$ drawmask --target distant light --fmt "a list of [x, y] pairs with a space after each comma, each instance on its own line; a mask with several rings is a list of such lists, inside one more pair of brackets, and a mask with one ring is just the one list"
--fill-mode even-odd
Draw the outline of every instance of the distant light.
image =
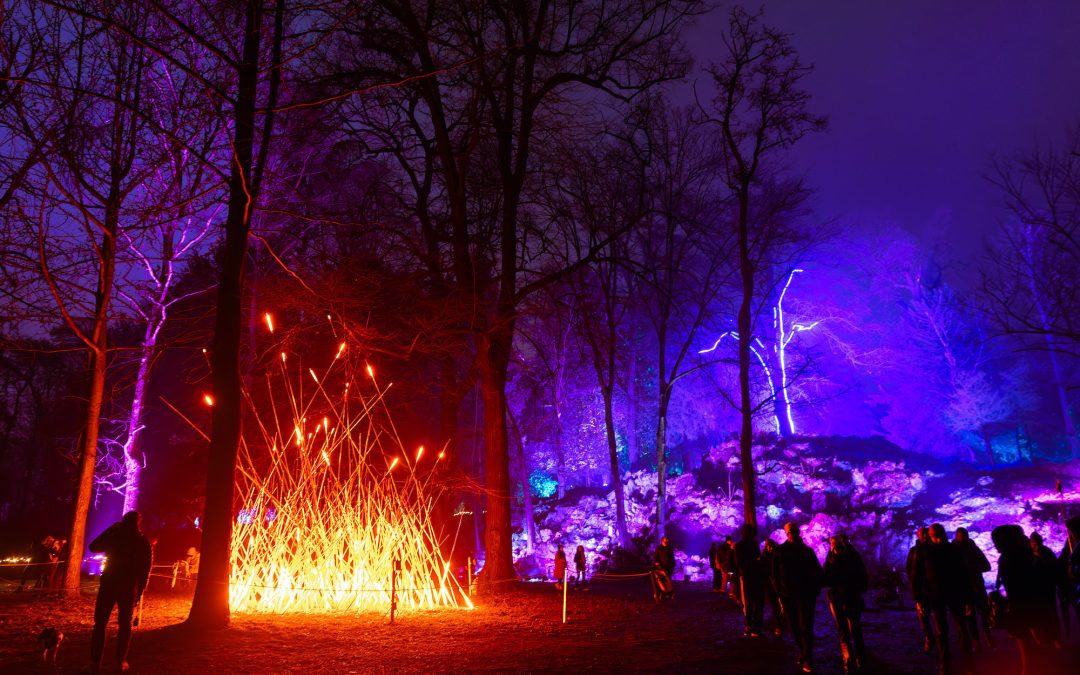
[[268, 312], [264, 314], [265, 322], [270, 333], [274, 333], [274, 327], [273, 320], [271, 314]]
[[203, 399], [204, 403], [209, 407], [213, 407], [215, 402], [213, 397], [209, 394], [204, 394]]
[[418, 449], [416, 456], [416, 462], [419, 462], [424, 450], [424, 446], [422, 444]]
[[367, 373], [373, 380], [374, 378], [374, 372], [372, 367], [369, 363], [366, 367]]

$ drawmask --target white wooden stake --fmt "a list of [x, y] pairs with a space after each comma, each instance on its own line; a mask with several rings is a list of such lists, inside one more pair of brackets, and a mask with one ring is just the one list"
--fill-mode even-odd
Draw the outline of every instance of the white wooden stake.
[[568, 568], [564, 570], [563, 602], [562, 615], [562, 623], [565, 624], [567, 620], [567, 604], [568, 582], [568, 573], [569, 575]]

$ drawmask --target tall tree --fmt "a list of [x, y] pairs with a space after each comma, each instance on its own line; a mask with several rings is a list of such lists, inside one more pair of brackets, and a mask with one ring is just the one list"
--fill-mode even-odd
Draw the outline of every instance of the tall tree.
[[[675, 37], [685, 19], [702, 9], [694, 0], [665, 0], [605, 2], [568, 2], [541, 0], [528, 3], [429, 2], [425, 3], [380, 2], [358, 17], [354, 32], [362, 65], [352, 72], [362, 80], [415, 80], [433, 140], [448, 207], [445, 241], [451, 252], [454, 284], [474, 309], [469, 325], [473, 333], [484, 413], [485, 481], [487, 491], [485, 580], [493, 584], [515, 576], [512, 564], [509, 467], [505, 388], [518, 308], [523, 299], [587, 262], [587, 258], [553, 264], [551, 252], [556, 233], [544, 222], [526, 218], [524, 202], [537, 168], [534, 147], [536, 140], [582, 124], [600, 96], [628, 99], [655, 84], [680, 75], [687, 65]], [[446, 80], [459, 80], [467, 87], [447, 88]], [[485, 172], [473, 178], [466, 172], [479, 167]], [[481, 151], [485, 161], [471, 161]]]
[[[38, 205], [31, 217], [41, 276], [64, 322], [87, 351], [86, 409], [77, 455], [77, 479], [73, 499], [68, 561], [63, 582], [65, 591], [77, 592], [95, 471], [108, 356], [108, 331], [118, 265], [118, 237], [132, 222], [129, 199], [147, 177], [153, 162], [139, 162], [146, 124], [143, 114], [145, 54], [140, 44], [126, 36], [97, 30], [94, 23], [77, 14], [49, 8], [30, 15], [24, 29], [41, 34], [52, 58], [43, 65], [12, 111], [24, 147], [38, 153], [32, 176], [25, 180]], [[135, 6], [122, 8], [128, 21], [137, 26], [145, 25], [147, 14]]]
[[753, 14], [738, 6], [729, 13], [728, 28], [723, 35], [725, 60], [709, 68], [716, 90], [711, 117], [718, 130], [717, 147], [720, 157], [720, 168], [732, 206], [737, 235], [737, 249], [741, 291], [737, 320], [739, 347], [740, 452], [745, 522], [756, 525], [756, 476], [752, 453], [754, 404], [751, 395], [752, 346], [756, 329], [755, 294], [762, 274], [768, 271], [761, 263], [778, 247], [775, 214], [779, 205], [789, 209], [793, 198], [797, 201], [804, 191], [796, 184], [777, 183], [774, 156], [793, 145], [808, 133], [824, 129], [825, 119], [808, 111], [810, 94], [800, 87], [800, 81], [811, 69], [800, 61], [788, 35], [764, 25], [761, 12]]
[[1013, 219], [1001, 228], [990, 249], [990, 263], [983, 273], [982, 289], [989, 315], [1000, 332], [1018, 339], [1023, 348], [1044, 350], [1049, 362], [1064, 433], [1071, 458], [1080, 459], [1080, 442], [1068, 392], [1072, 387], [1067, 378], [1063, 360], [1075, 360], [1080, 353], [1080, 323], [1080, 299], [1076, 293], [1075, 271], [1080, 263], [1080, 129], [1080, 125], [1071, 131], [1064, 148], [1040, 148], [996, 163], [992, 179], [1001, 191]]

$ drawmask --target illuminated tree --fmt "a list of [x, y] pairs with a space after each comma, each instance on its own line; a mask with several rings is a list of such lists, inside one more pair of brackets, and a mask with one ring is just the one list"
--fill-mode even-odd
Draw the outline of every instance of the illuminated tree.
[[1076, 322], [1080, 312], [1080, 302], [1076, 293], [1075, 272], [1080, 261], [1080, 126], [1071, 131], [1065, 147], [1039, 149], [996, 163], [993, 181], [1001, 190], [1013, 218], [1001, 228], [990, 249], [991, 259], [984, 272], [982, 289], [990, 318], [999, 331], [1016, 339], [1026, 348], [1045, 351], [1049, 362], [1058, 406], [1070, 454], [1075, 459], [1080, 458], [1080, 443], [1068, 393], [1071, 387], [1063, 360], [1076, 360], [1080, 340], [1080, 326]]
[[739, 396], [741, 416], [740, 447], [745, 523], [756, 525], [755, 471], [752, 454], [754, 405], [751, 393], [752, 345], [757, 335], [755, 301], [762, 274], [769, 272], [770, 258], [790, 243], [791, 233], [777, 214], [791, 211], [805, 196], [800, 185], [776, 179], [775, 156], [807, 134], [825, 128], [825, 119], [808, 111], [809, 93], [800, 87], [800, 82], [810, 69], [800, 61], [788, 35], [762, 25], [761, 14], [752, 15], [739, 6], [731, 11], [727, 30], [723, 35], [725, 59], [709, 69], [717, 92], [712, 105], [712, 121], [718, 129], [717, 149], [720, 155], [720, 166], [736, 224], [739, 275], [741, 280], [741, 295], [736, 324], [739, 340]]
[[485, 480], [487, 495], [485, 579], [495, 582], [514, 577], [511, 546], [510, 490], [505, 391], [519, 305], [528, 296], [587, 263], [596, 252], [590, 250], [585, 258], [566, 260], [557, 244], [559, 231], [542, 220], [529, 218], [525, 204], [539, 174], [534, 148], [547, 137], [586, 125], [597, 98], [580, 95], [584, 90], [624, 101], [656, 84], [681, 75], [686, 65], [675, 37], [684, 20], [701, 9], [697, 1], [655, 0], [648, 2], [541, 2], [533, 4], [409, 3], [387, 2], [369, 6], [347, 25], [357, 43], [344, 52], [350, 81], [361, 87], [375, 80], [398, 81], [419, 91], [422, 127], [417, 137], [433, 144], [436, 170], [446, 205], [439, 250], [445, 252], [457, 292], [473, 310], [468, 323], [474, 341], [484, 414]]

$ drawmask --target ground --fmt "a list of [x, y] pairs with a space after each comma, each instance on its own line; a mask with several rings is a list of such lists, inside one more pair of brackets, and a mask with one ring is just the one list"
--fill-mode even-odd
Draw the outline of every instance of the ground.
[[[741, 618], [733, 601], [712, 592], [707, 584], [679, 582], [674, 600], [656, 606], [646, 578], [594, 579], [588, 591], [572, 590], [568, 595], [567, 624], [561, 621], [562, 595], [547, 583], [524, 583], [495, 599], [478, 598], [475, 611], [405, 612], [391, 626], [388, 615], [350, 617], [234, 615], [230, 629], [201, 635], [181, 625], [190, 605], [190, 593], [152, 590], [146, 596], [141, 627], [135, 633], [129, 657], [133, 674], [218, 673], [545, 672], [712, 672], [795, 673], [796, 650], [789, 636], [743, 639]], [[87, 664], [93, 596], [88, 594], [68, 602], [5, 591], [0, 594], [0, 673], [79, 673]], [[865, 615], [866, 639], [874, 673], [935, 673], [935, 660], [922, 652], [914, 612], [908, 607], [870, 608]], [[819, 673], [840, 673], [841, 666], [835, 629], [822, 595], [817, 614], [816, 666]], [[997, 650], [978, 653], [976, 673], [1019, 673], [1016, 649], [1002, 632]], [[66, 635], [56, 666], [42, 664], [34, 636], [48, 625], [60, 628]], [[1054, 655], [1059, 666], [1054, 672], [1073, 672], [1060, 665], [1080, 663], [1080, 636], [1074, 623], [1071, 646]], [[115, 672], [112, 657], [113, 629], [106, 647], [106, 672]]]

